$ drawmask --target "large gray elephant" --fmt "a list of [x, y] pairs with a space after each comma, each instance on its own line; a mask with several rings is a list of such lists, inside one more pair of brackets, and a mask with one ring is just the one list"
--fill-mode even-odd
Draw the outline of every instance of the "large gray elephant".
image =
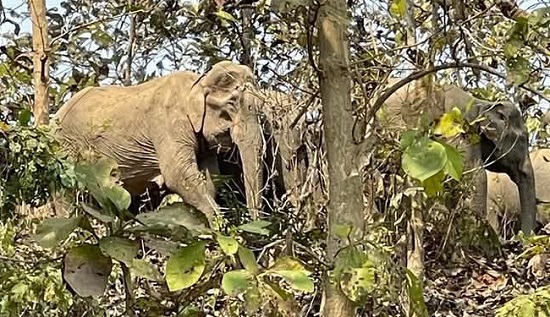
[[134, 86], [126, 87], [112, 86], [87, 88], [76, 94], [56, 113], [55, 118], [59, 126], [56, 136], [71, 153], [76, 154], [90, 149], [100, 154], [115, 159], [119, 166], [123, 185], [134, 197], [144, 192], [153, 179], [161, 178], [170, 191], [177, 193], [185, 201], [205, 214], [211, 225], [216, 225], [213, 220], [220, 207], [214, 201], [215, 189], [209, 176], [217, 171], [216, 154], [228, 151], [236, 144], [242, 160], [247, 202], [252, 218], [256, 218], [261, 205], [263, 142], [259, 117], [261, 101], [253, 95], [254, 85], [253, 73], [248, 67], [227, 61], [214, 64], [211, 70], [201, 76], [189, 71], [181, 71]]
[[[487, 218], [488, 222], [496, 232], [500, 231], [507, 220], [521, 212], [520, 198], [518, 188], [506, 173], [496, 173], [488, 171], [487, 174], [488, 190], [487, 203]], [[538, 149], [530, 153], [530, 155], [535, 177], [536, 194], [537, 202], [537, 213], [536, 217], [538, 222], [546, 226], [550, 221], [550, 214], [548, 209], [550, 201], [550, 149]]]
[[[478, 99], [457, 86], [451, 85], [437, 85], [429, 87], [432, 91], [428, 98], [426, 92], [427, 87], [423, 81], [414, 81], [398, 89], [386, 102], [384, 106], [377, 115], [378, 124], [382, 124], [384, 128], [401, 130], [405, 127], [417, 127], [420, 121], [431, 122], [441, 117], [443, 113], [450, 111], [455, 106], [459, 108], [468, 122], [472, 122], [481, 117], [487, 118], [474, 125], [480, 138], [480, 142], [474, 143], [465, 138], [460, 138], [455, 144], [463, 154], [466, 159], [466, 168], [485, 166], [488, 171], [507, 173], [520, 189], [521, 215], [521, 227], [524, 232], [530, 232], [534, 229], [536, 208], [535, 187], [533, 171], [528, 152], [528, 134], [518, 107], [510, 102], [491, 102]], [[474, 210], [482, 214], [486, 213], [487, 182], [485, 172], [480, 167], [473, 176], [473, 184], [474, 188], [469, 204]], [[391, 84], [396, 82], [400, 79], [390, 79]]]

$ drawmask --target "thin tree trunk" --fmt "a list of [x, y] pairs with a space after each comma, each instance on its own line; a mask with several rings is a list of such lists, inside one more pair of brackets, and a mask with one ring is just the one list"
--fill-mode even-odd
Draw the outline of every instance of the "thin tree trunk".
[[[134, 51], [135, 33], [135, 15], [130, 12], [129, 35], [128, 50], [127, 54], [126, 65], [124, 76], [124, 86], [131, 86], [132, 67]], [[129, 11], [131, 10], [132, 0], [129, 0]]]
[[251, 55], [252, 53], [252, 39], [254, 38], [253, 25], [253, 20], [252, 22], [254, 7], [247, 4], [242, 7], [242, 37], [241, 42], [243, 47], [243, 51], [241, 59], [241, 64], [246, 65], [253, 68]]
[[45, 0], [29, 0], [28, 4], [31, 16], [32, 26], [33, 56], [33, 75], [35, 89], [34, 100], [34, 104], [32, 110], [34, 117], [35, 125], [45, 124], [49, 124], [49, 97], [48, 93], [49, 81], [49, 65], [48, 54], [50, 50], [49, 45], [48, 30], [46, 16]]
[[[319, 61], [320, 71], [320, 87], [324, 118], [324, 131], [327, 152], [329, 184], [328, 227], [330, 233], [327, 238], [327, 261], [332, 262], [339, 250], [347, 245], [348, 241], [339, 238], [334, 233], [337, 226], [347, 225], [352, 227], [351, 242], [355, 240], [362, 235], [364, 222], [363, 217], [362, 185], [360, 175], [349, 153], [355, 153], [356, 146], [353, 142], [352, 132], [353, 120], [350, 94], [351, 90], [351, 81], [349, 65], [349, 45], [346, 32], [348, 25], [347, 5], [345, 0], [326, 0], [321, 6], [318, 20], [320, 57]], [[355, 315], [355, 308], [352, 302], [344, 295], [338, 283], [325, 278], [325, 292], [323, 298], [323, 308], [322, 315], [328, 317], [338, 316], [346, 317]]]
[[[422, 197], [421, 193], [417, 193], [410, 197], [410, 217], [407, 224], [407, 248], [406, 263], [407, 267], [419, 280], [422, 284], [424, 275], [424, 239], [423, 241], [424, 223], [422, 205]], [[411, 0], [407, 0], [406, 21], [407, 46], [412, 47], [417, 44], [416, 37], [416, 22], [414, 18], [414, 2]], [[426, 85], [420, 85], [425, 91], [427, 99], [431, 102], [433, 101], [432, 91], [433, 75], [429, 75], [432, 76], [422, 80], [427, 81]], [[409, 310], [411, 299], [406, 295], [406, 302], [404, 306], [407, 316], [415, 316], [414, 312]], [[420, 61], [418, 57], [412, 66], [417, 66]], [[428, 56], [428, 63], [430, 63], [431, 56]], [[417, 46], [417, 57], [420, 53]], [[412, 186], [410, 182], [407, 183]]]

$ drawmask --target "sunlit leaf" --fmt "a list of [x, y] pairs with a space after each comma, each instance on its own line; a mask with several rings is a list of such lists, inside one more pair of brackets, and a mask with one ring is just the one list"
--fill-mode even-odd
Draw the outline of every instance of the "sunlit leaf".
[[166, 281], [170, 291], [176, 291], [190, 287], [196, 283], [200, 278], [205, 268], [205, 242], [195, 242], [175, 252], [169, 259], [166, 266]]
[[225, 254], [229, 255], [233, 255], [238, 252], [239, 245], [237, 241], [232, 237], [224, 236], [220, 234], [218, 234], [217, 236], [216, 234], [216, 239]]
[[457, 107], [453, 107], [453, 109], [442, 116], [439, 121], [434, 130], [435, 134], [441, 135], [446, 138], [450, 138], [465, 132], [462, 126], [464, 122], [464, 119], [461, 112]]
[[406, 16], [407, 10], [407, 1], [405, 0], [392, 0], [391, 3], [389, 11], [391, 15], [392, 15], [398, 18], [402, 18]]
[[236, 270], [230, 271], [225, 273], [222, 279], [222, 288], [224, 292], [231, 296], [235, 296], [246, 291], [252, 284], [253, 275], [247, 270]]
[[445, 148], [447, 159], [444, 170], [449, 176], [458, 181], [462, 178], [462, 176], [464, 165], [464, 161], [462, 156], [458, 150], [453, 146], [443, 142], [441, 143]]
[[424, 181], [432, 176], [436, 174], [444, 168], [447, 160], [445, 148], [441, 143], [431, 140], [425, 137], [411, 144], [403, 154], [402, 159], [402, 166], [404, 171], [410, 176], [421, 181]]

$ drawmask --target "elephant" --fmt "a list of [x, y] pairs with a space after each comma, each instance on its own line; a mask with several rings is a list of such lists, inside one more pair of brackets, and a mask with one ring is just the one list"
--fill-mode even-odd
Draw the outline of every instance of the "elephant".
[[210, 175], [218, 173], [216, 154], [227, 152], [236, 147], [242, 160], [247, 205], [252, 218], [256, 220], [261, 204], [262, 174], [262, 154], [265, 147], [262, 136], [259, 114], [262, 101], [252, 93], [256, 89], [253, 73], [249, 67], [228, 61], [222, 61], [213, 65], [207, 73], [200, 75], [190, 71], [179, 71], [133, 86], [123, 87], [119, 86], [89, 87], [77, 93], [53, 116], [57, 126], [56, 137], [67, 151], [74, 157], [87, 150], [115, 159], [118, 164], [124, 189], [129, 191], [133, 198], [144, 192], [153, 181], [160, 178], [169, 190], [179, 195], [184, 201], [204, 214], [213, 228], [218, 226], [215, 216], [219, 211], [219, 206], [214, 199], [216, 192]]
[[[447, 84], [443, 85], [429, 84], [422, 80], [416, 80], [404, 85], [388, 98], [382, 108], [376, 115], [375, 126], [381, 126], [386, 129], [399, 131], [406, 127], [416, 127], [421, 120], [425, 122], [433, 122], [454, 107], [458, 107], [464, 115], [465, 120], [471, 123], [482, 116], [486, 119], [473, 124], [476, 132], [480, 137], [479, 142], [471, 141], [465, 137], [458, 138], [454, 143], [466, 159], [466, 168], [483, 167], [490, 171], [505, 173], [520, 187], [521, 217], [521, 229], [526, 233], [533, 231], [535, 224], [536, 201], [533, 169], [528, 151], [528, 134], [520, 110], [512, 102], [490, 102], [476, 98], [456, 85]], [[482, 168], [478, 168], [473, 176], [474, 189], [470, 199], [469, 205], [475, 212], [486, 214], [487, 185], [486, 176]], [[390, 84], [397, 82], [398, 78], [391, 78]], [[428, 95], [428, 88], [432, 93]]]
[[[517, 214], [521, 211], [519, 192], [517, 187], [507, 174], [487, 171], [487, 189], [488, 193], [487, 200], [487, 220], [496, 233], [501, 230], [502, 220]], [[530, 157], [534, 171], [537, 203], [537, 211], [536, 218], [539, 223], [546, 226], [550, 221], [550, 215], [547, 204], [550, 203], [550, 149], [538, 149], [530, 152]]]

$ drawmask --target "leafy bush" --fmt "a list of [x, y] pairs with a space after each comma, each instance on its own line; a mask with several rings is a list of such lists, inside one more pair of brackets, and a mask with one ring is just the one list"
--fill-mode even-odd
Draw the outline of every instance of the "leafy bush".
[[0, 188], [4, 188], [0, 193], [0, 217], [4, 218], [12, 214], [15, 206], [24, 202], [34, 207], [39, 206], [47, 202], [49, 198], [57, 189], [74, 187], [75, 183], [72, 166], [61, 152], [59, 143], [53, 137], [49, 126], [29, 127], [24, 120], [17, 126], [0, 125]]

